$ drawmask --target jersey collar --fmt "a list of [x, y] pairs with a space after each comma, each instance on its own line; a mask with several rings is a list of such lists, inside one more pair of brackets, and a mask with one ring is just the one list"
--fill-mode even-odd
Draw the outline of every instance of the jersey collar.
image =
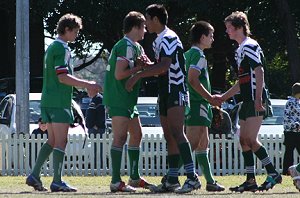
[[162, 37], [169, 29], [166, 25], [165, 28], [161, 33], [157, 34], [157, 37]]
[[57, 37], [55, 40], [56, 41], [62, 43], [65, 47], [69, 47], [68, 46], [67, 42], [66, 42], [62, 40]]
[[201, 54], [204, 55], [204, 53], [202, 49], [197, 46], [195, 46], [195, 45], [190, 48], [200, 51]]
[[124, 36], [124, 40], [125, 39], [129, 42], [134, 46], [136, 46], [136, 43], [131, 40], [131, 39], [126, 36]]

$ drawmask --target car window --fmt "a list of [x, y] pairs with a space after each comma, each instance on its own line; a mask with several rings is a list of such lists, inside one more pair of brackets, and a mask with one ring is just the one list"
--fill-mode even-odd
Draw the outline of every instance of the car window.
[[265, 120], [264, 119], [262, 124], [265, 125], [282, 125], [283, 123], [284, 117], [283, 119], [284, 114], [284, 110], [285, 106], [281, 105], [283, 106], [272, 106], [273, 110], [273, 116], [271, 117], [267, 117]]
[[158, 111], [157, 104], [137, 104], [137, 108], [139, 112], [139, 116], [141, 121], [142, 126], [146, 126], [151, 127], [151, 126], [155, 127], [159, 127], [160, 125], [160, 121]]
[[30, 100], [29, 103], [29, 107], [30, 119], [30, 123], [38, 123], [38, 120], [41, 116], [40, 104], [40, 100]]
[[283, 116], [284, 114], [284, 110], [285, 106], [272, 106], [273, 110], [273, 115], [276, 116]]
[[4, 116], [7, 104], [7, 102], [8, 98], [5, 98], [5, 100], [4, 98], [0, 104], [0, 117], [2, 118], [6, 116]]

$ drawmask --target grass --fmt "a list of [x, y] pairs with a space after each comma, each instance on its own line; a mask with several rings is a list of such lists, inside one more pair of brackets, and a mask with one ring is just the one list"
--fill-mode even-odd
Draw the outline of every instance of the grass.
[[[148, 198], [152, 197], [156, 198], [165, 197], [185, 197], [200, 196], [204, 198], [223, 198], [228, 197], [239, 198], [243, 196], [243, 198], [258, 197], [282, 198], [295, 197], [300, 197], [300, 192], [293, 186], [291, 177], [283, 176], [283, 183], [274, 187], [273, 189], [266, 192], [255, 192], [257, 193], [245, 192], [243, 194], [237, 193], [233, 193], [228, 190], [228, 187], [237, 185], [241, 183], [245, 180], [245, 176], [216, 176], [215, 179], [220, 183], [227, 187], [224, 192], [212, 193], [205, 191], [205, 180], [201, 175], [200, 179], [202, 182], [202, 189], [183, 195], [178, 195], [173, 193], [157, 194], [151, 194], [148, 190], [138, 189], [136, 193], [111, 193], [109, 190], [110, 177], [106, 176], [104, 177], [100, 176], [94, 177], [63, 177], [64, 180], [69, 183], [78, 188], [78, 192], [74, 193], [61, 193], [41, 192], [37, 192], [25, 184], [26, 177], [20, 176], [0, 176], [0, 197], [18, 197], [22, 198], [33, 197], [67, 197], [71, 198], [76, 197], [81, 198], [94, 197], [123, 198], [133, 198], [144, 197]], [[161, 177], [144, 177], [151, 183], [159, 184]], [[42, 177], [42, 181], [46, 187], [49, 187], [53, 177]], [[264, 182], [266, 176], [257, 176], [257, 181], [259, 185]], [[185, 177], [180, 177], [180, 183], [184, 182]], [[122, 179], [127, 182], [128, 177], [123, 176]]]

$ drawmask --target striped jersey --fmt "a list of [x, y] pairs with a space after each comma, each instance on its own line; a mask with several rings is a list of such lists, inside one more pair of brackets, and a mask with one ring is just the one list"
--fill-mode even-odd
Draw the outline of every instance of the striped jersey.
[[238, 67], [238, 75], [239, 81], [240, 91], [242, 98], [243, 101], [254, 101], [255, 99], [256, 83], [255, 73], [254, 69], [259, 66], [263, 66], [263, 60], [264, 56], [261, 48], [257, 42], [248, 36], [240, 45], [238, 48], [235, 53], [235, 57]]
[[73, 91], [73, 87], [59, 82], [58, 75], [63, 73], [68, 74], [73, 74], [73, 67], [71, 64], [71, 53], [67, 43], [57, 38], [52, 44], [50, 44], [45, 53], [44, 59], [43, 78], [43, 85], [41, 103], [41, 107], [62, 108], [70, 108], [71, 106], [72, 95]]
[[161, 74], [159, 77], [159, 93], [170, 93], [172, 90], [172, 86], [181, 86], [184, 91], [186, 90], [185, 79], [186, 72], [185, 69], [185, 60], [184, 55], [183, 46], [179, 38], [175, 32], [166, 27], [158, 36], [153, 43], [153, 48], [155, 55], [156, 61], [159, 63], [162, 57], [168, 57], [172, 59], [172, 62], [168, 70], [165, 74]]
[[[203, 51], [199, 48], [195, 46], [191, 47], [186, 53], [185, 51], [186, 65], [186, 71], [189, 71], [189, 69], [195, 69], [200, 72], [199, 79], [199, 81], [210, 94], [211, 92], [211, 87], [209, 77], [207, 62]], [[188, 83], [187, 83], [190, 96], [190, 101], [201, 101], [206, 100], [196, 91], [195, 91], [193, 87]], [[187, 78], [188, 80], [188, 76], [187, 74]]]

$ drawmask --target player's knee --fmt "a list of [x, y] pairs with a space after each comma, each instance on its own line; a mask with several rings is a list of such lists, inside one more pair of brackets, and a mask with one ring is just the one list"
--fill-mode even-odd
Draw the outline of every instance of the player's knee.
[[249, 146], [250, 148], [251, 142], [250, 143], [251, 139], [248, 137], [240, 137], [240, 142], [241, 146]]
[[126, 143], [127, 139], [127, 134], [123, 135], [118, 135], [114, 134], [113, 145], [116, 146], [121, 147]]

